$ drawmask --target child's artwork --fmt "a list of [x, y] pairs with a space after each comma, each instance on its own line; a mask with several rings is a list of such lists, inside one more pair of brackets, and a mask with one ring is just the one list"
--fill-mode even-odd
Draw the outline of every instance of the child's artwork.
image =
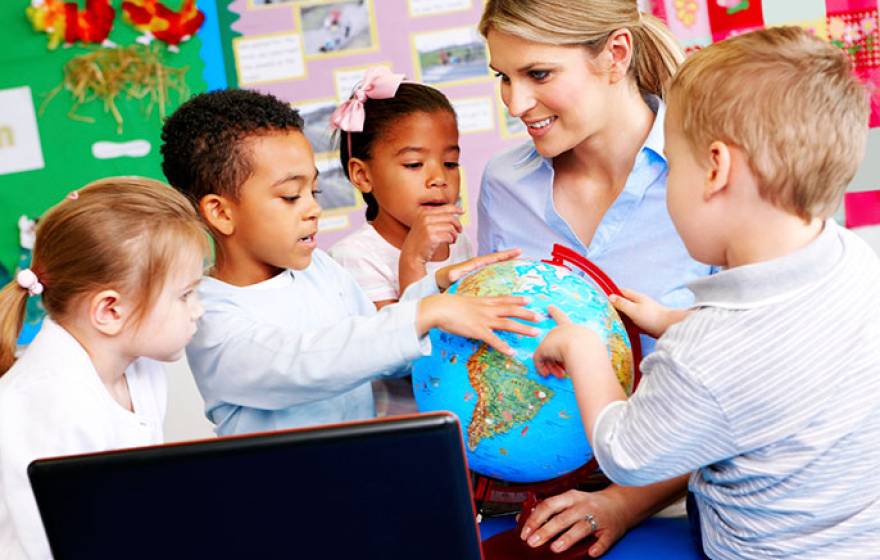
[[20, 248], [16, 223], [20, 215], [37, 216], [62, 199], [68, 192], [98, 178], [114, 175], [140, 175], [163, 180], [159, 151], [162, 120], [193, 93], [227, 85], [216, 0], [25, 0], [0, 3], [4, 28], [0, 38], [0, 225], [0, 261], [9, 270], [16, 268]]

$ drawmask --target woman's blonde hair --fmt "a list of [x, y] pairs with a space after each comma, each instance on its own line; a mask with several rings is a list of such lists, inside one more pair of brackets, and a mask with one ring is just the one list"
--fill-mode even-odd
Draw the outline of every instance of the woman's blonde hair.
[[488, 0], [485, 5], [479, 26], [482, 35], [486, 37], [491, 29], [530, 41], [563, 46], [582, 45], [595, 55], [604, 47], [610, 35], [620, 29], [628, 29], [633, 37], [633, 57], [629, 70], [641, 92], [664, 97], [666, 85], [684, 58], [683, 50], [664, 23], [649, 14], [640, 13], [636, 0]]
[[[133, 315], [134, 322], [141, 320], [157, 297], [169, 273], [185, 251], [198, 251], [207, 256], [209, 248], [207, 233], [193, 207], [185, 197], [161, 182], [139, 177], [114, 177], [96, 181], [80, 189], [52, 208], [38, 222], [31, 268], [44, 288], [42, 300], [47, 313], [56, 320], [63, 320], [75, 300], [102, 289], [113, 288], [134, 296], [137, 303]], [[29, 292], [14, 279], [0, 293], [0, 376], [14, 363], [17, 338], [22, 325]]]

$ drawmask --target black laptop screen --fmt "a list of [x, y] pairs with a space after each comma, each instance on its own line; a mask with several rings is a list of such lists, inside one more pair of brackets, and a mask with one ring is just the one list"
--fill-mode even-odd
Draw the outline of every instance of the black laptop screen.
[[480, 559], [480, 552], [458, 424], [448, 415], [427, 415], [405, 419], [366, 423], [40, 461], [31, 464], [29, 473], [55, 559], [79, 558], [285, 558]]

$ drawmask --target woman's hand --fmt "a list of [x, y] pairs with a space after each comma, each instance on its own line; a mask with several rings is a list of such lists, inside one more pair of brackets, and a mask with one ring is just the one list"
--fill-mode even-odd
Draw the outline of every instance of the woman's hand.
[[669, 326], [682, 320], [687, 316], [689, 310], [668, 308], [648, 296], [629, 289], [621, 289], [623, 297], [615, 295], [610, 296], [609, 300], [616, 309], [629, 317], [637, 326], [641, 330], [656, 339], [663, 335]]
[[437, 287], [442, 292], [465, 275], [470, 273], [487, 265], [514, 259], [522, 254], [522, 249], [508, 249], [505, 251], [500, 251], [466, 260], [466, 261], [444, 267], [437, 271], [436, 277]]
[[[586, 492], [571, 490], [540, 502], [529, 515], [525, 523], [520, 536], [532, 547], [538, 547], [550, 540], [554, 540], [550, 547], [555, 553], [565, 551], [588, 536], [594, 535], [598, 541], [590, 547], [588, 552], [591, 557], [597, 557], [603, 554], [618, 540], [624, 535], [633, 522], [626, 513], [625, 502], [618, 497], [613, 486], [604, 490], [596, 492]], [[593, 523], [589, 522], [588, 515], [592, 517]]]

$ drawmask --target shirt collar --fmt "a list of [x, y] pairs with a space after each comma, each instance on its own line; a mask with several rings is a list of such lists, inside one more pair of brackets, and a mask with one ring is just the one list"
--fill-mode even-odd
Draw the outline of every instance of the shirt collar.
[[215, 291], [223, 292], [238, 291], [263, 291], [286, 287], [293, 283], [295, 278], [293, 269], [286, 269], [275, 276], [255, 284], [244, 286], [238, 286], [231, 284], [210, 276], [203, 276], [201, 281], [199, 290], [203, 293], [212, 293]]
[[651, 129], [640, 151], [646, 150], [650, 150], [666, 163], [668, 163], [663, 152], [665, 144], [665, 138], [664, 125], [666, 109], [665, 103], [658, 96], [652, 95], [647, 95], [643, 98], [655, 114], [655, 118]]
[[695, 295], [694, 307], [717, 307], [729, 309], [749, 309], [777, 303], [797, 295], [823, 281], [839, 264], [844, 252], [841, 228], [831, 219], [825, 221], [823, 230], [818, 237], [805, 247], [789, 254], [769, 261], [735, 267], [691, 282], [687, 285]]
[[100, 379], [92, 361], [84, 347], [70, 332], [47, 316], [42, 321], [39, 331], [21, 359], [33, 360], [51, 368], [57, 368], [61, 371], [65, 371], [70, 375], [82, 377], [92, 383], [100, 383]]

